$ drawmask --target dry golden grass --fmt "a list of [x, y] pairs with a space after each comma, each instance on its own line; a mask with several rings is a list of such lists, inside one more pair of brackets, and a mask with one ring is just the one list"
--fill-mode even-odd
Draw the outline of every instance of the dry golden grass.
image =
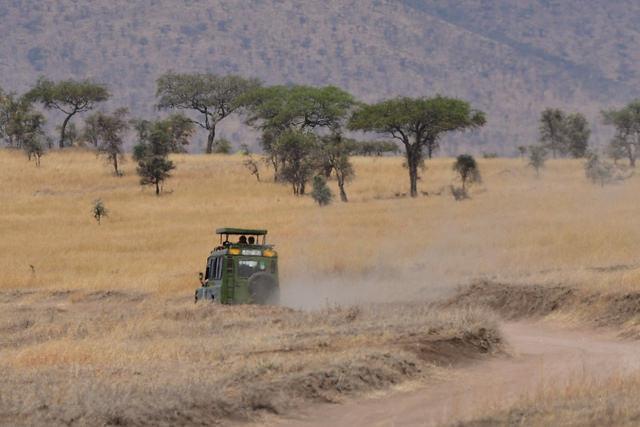
[[467, 421], [455, 423], [457, 427], [472, 426], [512, 426], [516, 425], [539, 426], [594, 426], [637, 426], [640, 422], [640, 409], [637, 404], [640, 399], [640, 376], [636, 375], [622, 376], [617, 375], [600, 380], [587, 376], [577, 376], [567, 384], [543, 388], [533, 395], [521, 399], [508, 410]]
[[[124, 163], [125, 177], [118, 178], [90, 152], [48, 153], [39, 169], [28, 163], [21, 153], [2, 150], [0, 154], [0, 289], [34, 288], [104, 290], [121, 289], [178, 294], [192, 291], [215, 239], [214, 230], [220, 226], [266, 227], [279, 252], [284, 294], [303, 294], [312, 284], [323, 303], [337, 285], [346, 295], [361, 295], [360, 285], [376, 289], [370, 294], [430, 292], [481, 277], [518, 282], [557, 282], [615, 290], [637, 288], [639, 275], [640, 229], [636, 208], [640, 203], [639, 177], [602, 188], [586, 181], [580, 160], [550, 160], [539, 180], [521, 159], [480, 159], [484, 184], [474, 189], [472, 201], [455, 202], [447, 190], [454, 178], [451, 158], [430, 161], [418, 188], [430, 195], [413, 199], [394, 196], [407, 192], [408, 178], [400, 158], [356, 158], [356, 178], [347, 188], [351, 201], [318, 208], [309, 197], [294, 198], [288, 187], [272, 183], [267, 175], [260, 184], [243, 168], [241, 156], [174, 155], [177, 168], [160, 198], [138, 185], [134, 161]], [[99, 227], [90, 214], [92, 201], [100, 196], [111, 213]], [[604, 273], [593, 268], [622, 265], [630, 268]], [[387, 286], [389, 277], [407, 284], [399, 288]]]
[[194, 305], [190, 298], [150, 298], [140, 294], [120, 292], [40, 292], [36, 293], [0, 292], [0, 424], [78, 424], [85, 425], [126, 424], [179, 425], [218, 422], [225, 419], [249, 419], [264, 411], [280, 413], [306, 400], [335, 401], [342, 395], [382, 388], [413, 378], [423, 378], [431, 373], [433, 361], [447, 364], [499, 350], [501, 345], [495, 321], [483, 311], [457, 310], [440, 311], [423, 304], [392, 304], [346, 308], [333, 307], [307, 312], [275, 307]]

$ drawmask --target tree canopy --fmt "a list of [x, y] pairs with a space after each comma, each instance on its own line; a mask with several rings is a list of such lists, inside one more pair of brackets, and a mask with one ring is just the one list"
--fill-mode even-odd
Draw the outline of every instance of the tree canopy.
[[611, 110], [602, 112], [605, 124], [611, 125], [615, 126], [616, 130], [615, 136], [610, 143], [610, 147], [609, 151], [622, 154], [628, 158], [631, 167], [635, 167], [636, 160], [640, 146], [640, 100], [635, 100], [626, 105], [625, 107], [619, 110]]
[[411, 196], [416, 198], [417, 194], [418, 167], [423, 163], [423, 150], [438, 141], [445, 133], [453, 131], [479, 128], [486, 123], [485, 114], [479, 110], [471, 109], [469, 103], [457, 99], [437, 96], [433, 98], [412, 98], [404, 97], [387, 100], [371, 105], [364, 105], [353, 113], [348, 122], [348, 129], [386, 134], [400, 141], [404, 146], [409, 171]]
[[457, 158], [452, 168], [458, 175], [462, 185], [461, 190], [461, 194], [464, 198], [468, 198], [467, 188], [474, 183], [478, 183], [482, 182], [481, 176], [479, 170], [476, 160], [471, 155], [465, 154], [460, 154]]
[[239, 109], [241, 105], [237, 101], [239, 97], [259, 87], [261, 83], [256, 79], [247, 79], [234, 75], [220, 76], [210, 73], [182, 74], [168, 72], [157, 79], [157, 87], [156, 96], [158, 100], [157, 108], [162, 109], [167, 109], [171, 108], [189, 110], [193, 110], [201, 114], [201, 120], [191, 120], [199, 126], [208, 131], [206, 153], [212, 153], [217, 125], [220, 121]]
[[322, 127], [332, 130], [339, 128], [349, 112], [356, 102], [352, 95], [339, 88], [332, 86], [318, 88], [300, 85], [301, 86], [274, 86], [262, 88], [251, 92], [239, 99], [240, 103], [248, 109], [248, 115], [246, 123], [262, 129], [282, 130], [293, 127], [301, 129]]
[[88, 80], [76, 81], [71, 79], [58, 82], [57, 83], [44, 77], [40, 77], [33, 88], [25, 95], [29, 100], [41, 102], [45, 108], [58, 110], [65, 114], [65, 118], [61, 126], [59, 145], [60, 149], [64, 147], [65, 135], [66, 128], [69, 121], [75, 114], [85, 112], [93, 109], [96, 103], [106, 101], [110, 96], [106, 86]]

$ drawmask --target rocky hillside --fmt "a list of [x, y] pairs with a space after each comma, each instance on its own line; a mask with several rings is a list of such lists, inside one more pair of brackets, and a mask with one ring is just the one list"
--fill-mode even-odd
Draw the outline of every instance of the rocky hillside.
[[[40, 74], [55, 79], [90, 77], [109, 85], [114, 96], [108, 107], [127, 106], [138, 116], [154, 116], [155, 79], [167, 70], [182, 72], [204, 71], [260, 78], [268, 84], [301, 83], [315, 85], [338, 85], [367, 102], [400, 95], [445, 95], [463, 98], [488, 113], [489, 124], [479, 133], [450, 136], [443, 145], [445, 155], [461, 151], [514, 153], [516, 146], [535, 142], [539, 112], [548, 106], [584, 112], [592, 123], [595, 144], [604, 143], [611, 131], [599, 123], [599, 110], [619, 106], [638, 96], [640, 55], [639, 4], [630, 0], [608, 3], [592, 0], [559, 2], [547, 0], [497, 1], [477, 0], [443, 1], [429, 0], [244, 0], [140, 0], [136, 1], [62, 0], [6, 0], [0, 3], [0, 86], [7, 90], [25, 92]], [[228, 122], [219, 134], [239, 141], [254, 137], [236, 122]]]

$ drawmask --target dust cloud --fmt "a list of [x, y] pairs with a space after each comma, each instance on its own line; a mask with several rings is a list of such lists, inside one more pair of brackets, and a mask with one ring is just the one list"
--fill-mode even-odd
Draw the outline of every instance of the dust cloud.
[[[505, 260], [505, 253], [499, 249], [509, 234], [498, 226], [502, 220], [500, 215], [479, 217], [463, 228], [459, 228], [447, 221], [439, 223], [438, 232], [419, 231], [430, 237], [424, 239], [424, 246], [402, 251], [403, 237], [397, 235], [390, 239], [378, 238], [384, 241], [399, 242], [393, 245], [382, 245], [370, 262], [371, 267], [364, 272], [346, 269], [339, 273], [323, 274], [314, 269], [314, 260], [299, 253], [294, 271], [288, 271], [281, 281], [281, 304], [294, 308], [313, 309], [337, 305], [354, 305], [387, 302], [433, 301], [451, 297], [463, 287], [475, 281], [490, 279], [497, 280], [522, 274], [521, 268]], [[321, 242], [310, 241], [309, 245], [321, 245]], [[509, 263], [514, 267], [509, 272]]]

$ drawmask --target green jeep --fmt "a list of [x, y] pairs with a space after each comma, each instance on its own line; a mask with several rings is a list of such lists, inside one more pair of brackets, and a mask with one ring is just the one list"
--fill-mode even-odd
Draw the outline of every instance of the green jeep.
[[199, 275], [202, 286], [195, 291], [195, 301], [202, 299], [224, 304], [242, 304], [246, 303], [261, 304], [279, 304], [279, 287], [277, 257], [272, 245], [266, 245], [266, 238], [267, 230], [231, 228], [220, 228], [215, 231], [220, 237], [220, 243], [211, 253], [207, 259], [206, 272]]

